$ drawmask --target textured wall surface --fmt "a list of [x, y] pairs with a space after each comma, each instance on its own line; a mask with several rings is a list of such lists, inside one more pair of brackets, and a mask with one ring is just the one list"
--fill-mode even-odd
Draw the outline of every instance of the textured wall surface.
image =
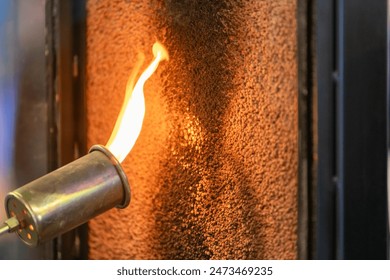
[[297, 90], [296, 35], [296, 1], [282, 0], [243, 1], [159, 0], [89, 0], [88, 5], [87, 34], [87, 79], [88, 144], [106, 144], [120, 109], [128, 76], [135, 63], [138, 51], [146, 54], [146, 63], [152, 60], [151, 48], [156, 39], [166, 45], [171, 61], [162, 63], [157, 72], [145, 85], [146, 113], [143, 129], [137, 142], [124, 164], [132, 189], [132, 203], [125, 211], [115, 209], [90, 221], [90, 259], [294, 259], [297, 255]]

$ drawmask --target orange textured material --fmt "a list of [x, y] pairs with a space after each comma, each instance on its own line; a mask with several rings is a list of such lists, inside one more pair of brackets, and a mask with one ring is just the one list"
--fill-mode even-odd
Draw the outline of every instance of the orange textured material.
[[114, 209], [90, 221], [90, 259], [293, 259], [297, 257], [297, 171], [298, 145], [297, 104], [296, 1], [262, 1], [140, 0], [136, 1], [90, 0], [87, 5], [87, 93], [88, 145], [105, 144], [109, 137], [124, 98], [126, 82], [139, 52], [145, 53], [147, 63], [152, 59], [151, 47], [157, 39], [166, 46], [170, 55], [170, 61], [162, 63], [145, 87], [146, 111], [143, 129], [132, 151], [123, 164], [132, 188], [132, 200], [130, 206], [123, 210]]

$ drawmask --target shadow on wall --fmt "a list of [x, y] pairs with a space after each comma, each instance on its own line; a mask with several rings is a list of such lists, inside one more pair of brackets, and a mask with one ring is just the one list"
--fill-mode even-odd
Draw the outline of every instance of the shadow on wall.
[[[164, 42], [170, 50], [177, 50], [175, 56], [182, 59], [172, 61], [169, 66], [168, 83], [163, 94], [173, 115], [171, 132], [174, 140], [170, 142], [169, 153], [158, 177], [163, 179], [158, 183], [162, 186], [156, 198], [155, 205], [157, 233], [163, 258], [194, 259], [207, 259], [215, 256], [233, 258], [238, 255], [254, 258], [251, 247], [262, 243], [257, 228], [259, 216], [253, 206], [260, 203], [255, 197], [245, 170], [237, 157], [225, 148], [225, 141], [229, 132], [224, 129], [224, 116], [234, 93], [234, 80], [235, 70], [243, 63], [239, 47], [237, 43], [239, 24], [234, 16], [238, 11], [237, 7], [229, 7], [227, 2], [211, 3], [199, 3], [192, 1], [166, 1], [166, 6], [159, 15], [163, 23], [168, 18], [167, 27], [168, 33]], [[245, 228], [242, 238], [238, 243], [236, 238], [240, 228]], [[217, 256], [223, 251], [226, 256]]]

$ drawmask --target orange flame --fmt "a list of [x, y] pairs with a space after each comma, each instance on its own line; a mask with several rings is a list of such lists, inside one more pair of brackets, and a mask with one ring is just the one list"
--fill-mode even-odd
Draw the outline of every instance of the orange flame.
[[145, 83], [156, 70], [161, 61], [170, 59], [168, 53], [164, 46], [157, 41], [153, 46], [154, 59], [146, 69], [140, 76], [134, 87], [133, 86], [135, 77], [139, 70], [143, 61], [143, 57], [138, 59], [138, 62], [129, 78], [126, 88], [126, 92], [125, 99], [120, 112], [113, 131], [109, 140], [106, 146], [121, 163], [127, 156], [133, 147], [140, 133], [145, 113], [145, 104], [143, 88]]

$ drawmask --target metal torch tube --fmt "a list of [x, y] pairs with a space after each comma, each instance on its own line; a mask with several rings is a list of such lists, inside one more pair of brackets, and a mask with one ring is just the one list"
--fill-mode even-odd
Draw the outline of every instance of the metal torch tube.
[[16, 216], [20, 223], [20, 228], [17, 232], [22, 240], [29, 245], [34, 246], [49, 240], [74, 228], [86, 222], [90, 219], [114, 207], [123, 208], [130, 203], [130, 189], [127, 178], [119, 163], [111, 153], [103, 146], [93, 146], [87, 155], [8, 194], [5, 203], [8, 217]]

